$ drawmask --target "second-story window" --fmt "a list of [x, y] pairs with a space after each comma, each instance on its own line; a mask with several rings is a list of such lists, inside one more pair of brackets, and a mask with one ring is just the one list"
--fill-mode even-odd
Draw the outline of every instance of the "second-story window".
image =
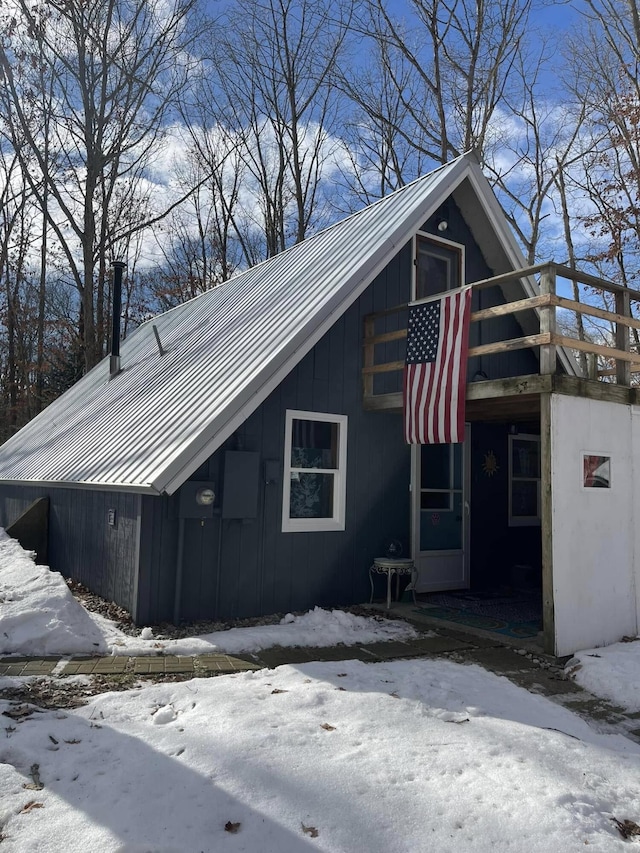
[[415, 299], [423, 299], [461, 286], [464, 282], [464, 247], [458, 244], [434, 238], [419, 234], [416, 239], [416, 266]]

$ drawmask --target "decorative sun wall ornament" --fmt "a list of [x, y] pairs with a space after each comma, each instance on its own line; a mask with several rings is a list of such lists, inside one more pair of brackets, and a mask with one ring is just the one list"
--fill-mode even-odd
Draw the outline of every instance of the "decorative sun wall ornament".
[[482, 470], [488, 477], [492, 477], [499, 470], [499, 466], [495, 455], [493, 451], [489, 449], [484, 455], [484, 460], [482, 466]]

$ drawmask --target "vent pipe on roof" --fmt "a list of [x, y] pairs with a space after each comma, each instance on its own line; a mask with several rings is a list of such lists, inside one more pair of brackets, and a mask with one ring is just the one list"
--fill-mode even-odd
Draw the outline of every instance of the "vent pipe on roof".
[[112, 337], [110, 361], [110, 379], [117, 375], [121, 371], [120, 356], [120, 323], [122, 296], [122, 280], [123, 272], [126, 267], [126, 263], [122, 261], [113, 261], [111, 265], [113, 272], [113, 292], [112, 315]]

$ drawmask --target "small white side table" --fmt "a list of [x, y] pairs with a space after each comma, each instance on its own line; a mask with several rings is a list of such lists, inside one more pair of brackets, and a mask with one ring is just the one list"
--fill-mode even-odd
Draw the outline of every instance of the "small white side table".
[[401, 575], [408, 575], [413, 576], [414, 568], [414, 560], [406, 558], [381, 558], [375, 558], [369, 570], [371, 589], [371, 594], [370, 603], [372, 603], [374, 594], [374, 574], [382, 574], [387, 576], [387, 600], [386, 609], [389, 610], [391, 602], [391, 579], [394, 574], [396, 577], [396, 600], [398, 600], [399, 594], [399, 581]]

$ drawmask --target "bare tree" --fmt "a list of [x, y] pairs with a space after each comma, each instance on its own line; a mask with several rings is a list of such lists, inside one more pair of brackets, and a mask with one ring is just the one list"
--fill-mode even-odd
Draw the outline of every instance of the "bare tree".
[[581, 172], [574, 170], [571, 176], [576, 186], [580, 188], [590, 209], [583, 213], [581, 220], [591, 233], [592, 245], [588, 257], [603, 273], [626, 285], [637, 281], [640, 274], [640, 8], [635, 0], [616, 2], [611, 0], [587, 0], [584, 25], [571, 42], [570, 56], [575, 74], [574, 92], [591, 108], [590, 134], [591, 148], [583, 160]]
[[323, 0], [251, 0], [230, 5], [215, 40], [216, 52], [211, 58], [212, 75], [209, 79], [203, 103], [208, 103], [211, 118], [208, 127], [220, 126], [239, 147], [246, 170], [244, 193], [255, 200], [245, 206], [245, 217], [254, 219], [253, 228], [262, 231], [266, 256], [274, 255], [290, 243], [300, 241], [324, 216], [321, 182], [323, 172], [335, 146], [333, 136], [337, 130], [336, 92], [329, 84], [346, 35], [350, 13], [348, 3]]
[[[503, 0], [491, 4], [483, 0], [409, 0], [410, 18], [401, 21], [394, 16], [385, 0], [366, 0], [359, 23], [360, 29], [387, 48], [378, 52], [387, 65], [385, 71], [393, 81], [402, 106], [402, 122], [394, 125], [394, 129], [419, 153], [433, 162], [441, 163], [471, 148], [482, 153], [493, 116], [508, 90], [511, 69], [524, 38], [531, 0]], [[361, 90], [357, 100], [369, 115], [376, 112], [376, 95]], [[384, 58], [392, 52], [403, 58], [402, 64], [392, 63]], [[407, 67], [412, 71], [408, 80]]]
[[198, 187], [182, 210], [176, 211], [172, 233], [181, 235], [180, 241], [186, 252], [175, 252], [168, 247], [178, 265], [173, 271], [178, 273], [180, 265], [190, 256], [190, 276], [194, 273], [196, 264], [200, 289], [206, 289], [226, 280], [241, 266], [253, 265], [262, 259], [257, 242], [246, 222], [239, 196], [247, 189], [247, 170], [241, 141], [230, 130], [215, 121], [208, 85], [200, 89], [195, 103], [191, 104], [186, 123], [191, 136], [191, 144], [184, 156], [184, 162], [176, 169], [176, 181], [185, 190], [190, 186]]
[[[544, 75], [547, 70], [544, 46], [533, 58], [523, 51], [514, 63], [511, 74], [519, 81], [513, 86], [514, 92], [502, 105], [502, 121], [496, 116], [491, 130], [492, 138], [485, 147], [483, 164], [501, 202], [505, 215], [523, 247], [527, 263], [531, 265], [550, 257], [560, 255], [561, 259], [573, 254], [570, 245], [565, 245], [566, 231], [559, 237], [556, 229], [545, 229], [546, 221], [555, 219], [569, 197], [564, 181], [564, 173], [584, 157], [586, 108], [584, 103], [549, 91]], [[561, 199], [556, 198], [562, 180]]]
[[23, 277], [29, 239], [28, 212], [28, 192], [22, 180], [17, 156], [0, 146], [0, 165], [2, 169], [0, 176], [0, 280], [3, 284], [0, 305], [0, 319], [5, 331], [5, 356], [0, 375], [4, 405], [4, 417], [0, 426], [7, 433], [13, 432], [19, 423], [18, 410], [20, 400], [19, 337], [20, 313], [20, 282]]
[[370, 203], [403, 185], [406, 181], [422, 171], [421, 140], [413, 134], [421, 132], [413, 123], [406, 104], [413, 81], [411, 64], [403, 53], [396, 51], [384, 40], [375, 40], [366, 46], [369, 57], [355, 73], [347, 56], [337, 75], [338, 84], [350, 100], [342, 135], [345, 165], [340, 171], [348, 192], [347, 201], [354, 200], [347, 210]]
[[[63, 251], [81, 300], [80, 329], [86, 369], [92, 366], [104, 352], [105, 330], [103, 311], [106, 268], [113, 246], [131, 232], [145, 228], [149, 221], [109, 220], [110, 207], [120, 183], [142, 177], [176, 100], [185, 85], [190, 63], [188, 48], [193, 39], [191, 15], [195, 14], [196, 0], [139, 0], [135, 4], [119, 0], [51, 0], [34, 6], [26, 0], [17, 0], [11, 16], [5, 19], [0, 41], [0, 72], [8, 122], [27, 181]], [[36, 122], [38, 100], [34, 95], [43, 78], [49, 80], [56, 109], [46, 117], [48, 152], [45, 158], [42, 130], [44, 119]]]

